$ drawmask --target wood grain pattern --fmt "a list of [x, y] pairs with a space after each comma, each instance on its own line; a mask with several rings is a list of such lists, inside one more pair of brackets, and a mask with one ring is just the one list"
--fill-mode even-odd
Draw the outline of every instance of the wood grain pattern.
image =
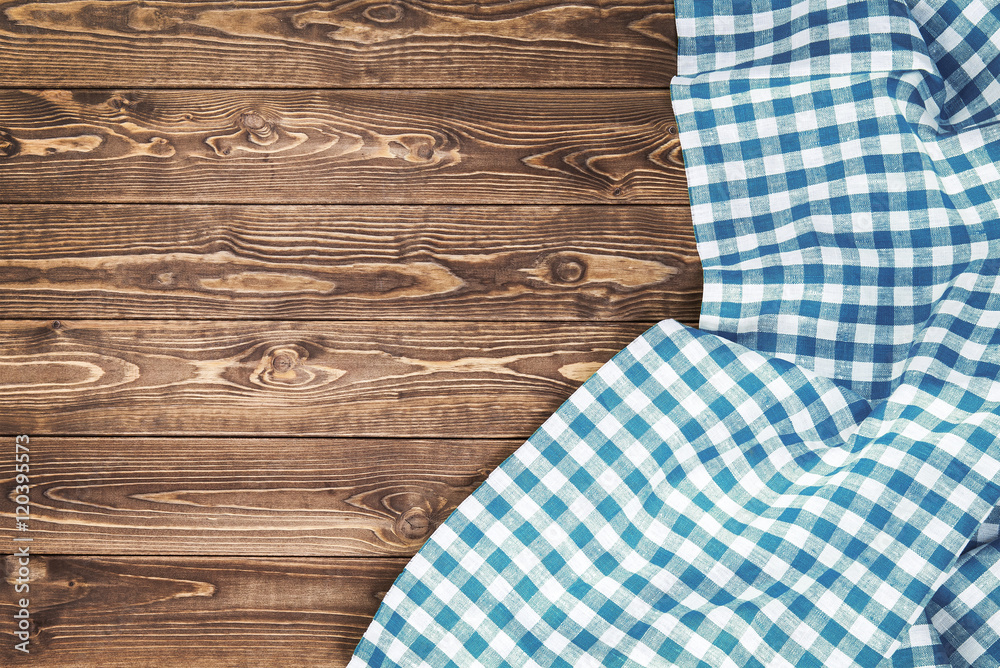
[[141, 665], [162, 668], [242, 668], [246, 666], [344, 666], [383, 597], [406, 562], [399, 559], [242, 558], [32, 556], [32, 574], [28, 592], [32, 617], [29, 656], [13, 650], [15, 559], [6, 557], [6, 582], [0, 584], [0, 665], [54, 668], [134, 668]]
[[11, 318], [100, 318], [309, 319], [639, 320], [652, 321], [670, 317], [693, 324], [698, 318], [702, 274], [688, 208], [632, 206], [520, 207], [201, 206], [59, 205], [10, 205], [4, 209], [0, 237], [0, 310]]
[[420, 323], [366, 322], [322, 323], [199, 321], [0, 321], [0, 433], [103, 435], [209, 435], [367, 437], [527, 437], [590, 374], [648, 327], [643, 323], [588, 325], [573, 323]]
[[350, 87], [515, 87], [665, 87], [675, 70], [676, 42], [671, 4], [662, 0], [633, 0], [611, 4], [594, 0], [487, 0], [472, 3], [453, 0], [339, 0], [335, 2], [254, 0], [234, 4], [222, 2], [122, 2], [118, 0], [0, 1], [0, 86], [58, 87], [70, 82], [77, 86]]
[[[588, 376], [652, 323], [667, 316], [695, 324], [702, 290], [682, 160], [667, 88], [677, 66], [673, 0], [286, 0], [0, 0], [0, 314], [0, 433], [31, 433], [31, 523], [31, 576], [31, 655], [13, 651], [15, 558], [5, 557], [0, 608], [0, 665], [57, 668], [215, 668], [344, 666], [393, 579], [434, 528]], [[12, 504], [0, 504], [0, 557], [14, 552]], [[0, 497], [15, 497], [11, 447], [0, 449]]]
[[0, 202], [263, 203], [484, 204], [638, 203], [687, 205], [689, 199], [670, 104], [666, 90], [596, 91], [146, 91], [5, 91], [0, 91]]
[[[60, 438], [37, 436], [30, 439], [31, 515], [28, 534], [14, 532], [13, 502], [1, 506], [0, 553], [12, 553], [20, 543], [12, 542], [13, 535], [32, 537], [32, 554], [138, 555], [164, 554], [275, 556], [411, 556], [427, 537], [522, 441], [518, 440], [384, 440], [294, 439]], [[5, 501], [15, 497], [13, 447], [0, 454], [0, 487]]]

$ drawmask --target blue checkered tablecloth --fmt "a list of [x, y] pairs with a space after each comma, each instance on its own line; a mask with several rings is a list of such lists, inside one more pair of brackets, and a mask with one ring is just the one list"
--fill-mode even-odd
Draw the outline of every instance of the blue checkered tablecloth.
[[349, 666], [763, 667], [780, 666], [942, 667], [1000, 666], [1000, 210], [1000, 8], [979, 2], [940, 0], [678, 0], [679, 74], [670, 85], [687, 171], [705, 290], [699, 330], [667, 320], [652, 327], [596, 373], [434, 533], [392, 586]]

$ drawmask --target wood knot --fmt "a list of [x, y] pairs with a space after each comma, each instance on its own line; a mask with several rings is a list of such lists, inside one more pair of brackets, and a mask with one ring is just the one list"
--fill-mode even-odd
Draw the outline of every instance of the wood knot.
[[371, 6], [364, 10], [363, 15], [371, 21], [384, 24], [398, 21], [403, 16], [403, 10], [399, 5], [385, 3], [387, 4], [378, 4]]
[[415, 153], [420, 159], [424, 160], [428, 160], [432, 158], [434, 154], [433, 146], [429, 144], [421, 144], [416, 148]]
[[274, 125], [259, 114], [253, 111], [244, 113], [240, 116], [239, 123], [240, 127], [247, 132], [251, 142], [258, 144], [267, 144], [266, 140], [274, 139]]
[[434, 136], [422, 134], [408, 134], [406, 135], [398, 135], [388, 139], [386, 146], [392, 156], [409, 162], [424, 163], [432, 160], [435, 156], [436, 141]]
[[20, 144], [10, 133], [0, 128], [0, 158], [12, 157], [16, 155], [20, 152]]
[[283, 374], [292, 370], [296, 363], [297, 359], [297, 355], [292, 351], [281, 351], [274, 355], [274, 356], [271, 360], [271, 367], [276, 374]]
[[345, 370], [322, 364], [316, 364], [309, 361], [309, 349], [297, 344], [280, 344], [265, 351], [250, 376], [250, 383], [273, 390], [311, 392], [321, 391], [324, 386], [336, 381], [348, 372]]
[[554, 264], [553, 273], [556, 279], [565, 283], [574, 283], [580, 281], [584, 276], [586, 272], [586, 266], [580, 261], [576, 259], [561, 259]]
[[281, 345], [266, 352], [254, 373], [254, 377], [266, 386], [292, 386], [302, 384], [308, 384], [315, 379], [307, 367], [303, 366], [300, 361], [309, 356], [307, 352], [294, 345]]
[[430, 533], [431, 527], [431, 522], [424, 509], [419, 507], [413, 507], [401, 514], [398, 518], [395, 525], [395, 533], [406, 540], [417, 540], [422, 539]]
[[117, 111], [124, 109], [130, 109], [135, 106], [135, 102], [124, 95], [116, 92], [112, 97], [108, 99], [107, 103], [109, 106]]
[[162, 137], [152, 137], [149, 143], [149, 155], [168, 157], [173, 155], [175, 151], [167, 139]]
[[265, 120], [258, 114], [251, 111], [240, 116], [240, 124], [245, 128], [249, 130], [258, 130], [263, 128], [266, 124]]

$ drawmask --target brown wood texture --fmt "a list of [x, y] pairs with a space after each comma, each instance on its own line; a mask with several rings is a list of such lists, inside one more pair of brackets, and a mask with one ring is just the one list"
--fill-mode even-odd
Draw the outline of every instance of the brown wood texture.
[[[38, 436], [30, 439], [30, 531], [16, 533], [13, 505], [0, 507], [0, 554], [14, 552], [21, 543], [12, 538], [29, 535], [32, 554], [125, 555], [370, 556], [410, 556], [459, 503], [523, 442], [519, 440], [316, 439], [138, 438], [60, 438]], [[13, 447], [0, 452], [0, 490], [13, 489]]]
[[242, 668], [248, 666], [344, 666], [379, 604], [406, 560], [379, 559], [208, 557], [116, 557], [32, 556], [29, 598], [32, 614], [29, 655], [14, 650], [14, 629], [16, 565], [14, 557], [5, 558], [6, 581], [0, 594], [0, 665], [54, 668], [190, 668]]
[[246, 206], [8, 205], [0, 231], [0, 311], [13, 318], [144, 318], [358, 320], [443, 319], [466, 320], [657, 320], [670, 317], [694, 324], [700, 303], [701, 273], [688, 208], [635, 206], [500, 207]]
[[195, 91], [0, 90], [0, 202], [476, 204], [689, 203], [667, 90], [417, 91]]
[[0, 86], [33, 87], [76, 86], [356, 87], [665, 87], [674, 73], [676, 48], [672, 4], [661, 0], [634, 0], [612, 3], [595, 0], [491, 0], [472, 2], [433, 0], [276, 1], [212, 2], [122, 2], [118, 0], [0, 1]]
[[103, 435], [207, 435], [371, 437], [528, 437], [590, 374], [648, 327], [647, 323], [594, 324], [526, 323], [351, 322], [325, 323], [198, 321], [1, 321], [0, 332], [0, 433]]
[[[682, 159], [667, 86], [677, 67], [673, 0], [485, 0], [244, 0], [238, 1], [0, 0], [0, 314], [0, 460], [0, 557], [30, 546], [31, 655], [13, 650], [18, 559], [7, 555], [0, 590], [0, 665], [57, 668], [343, 667], [394, 579], [430, 533], [598, 367], [661, 317], [697, 322], [702, 288]], [[13, 433], [31, 435], [29, 530], [16, 531]]]

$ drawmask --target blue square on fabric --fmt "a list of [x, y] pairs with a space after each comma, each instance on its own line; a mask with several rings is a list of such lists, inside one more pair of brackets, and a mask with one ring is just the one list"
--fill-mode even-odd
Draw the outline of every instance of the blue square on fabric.
[[569, 424], [570, 429], [577, 435], [584, 436], [594, 431], [595, 429], [595, 425], [585, 414], [581, 413]]
[[492, 606], [487, 613], [488, 618], [499, 627], [503, 628], [513, 621], [514, 621], [514, 616], [506, 607], [498, 602], [497, 604]]
[[542, 642], [534, 635], [530, 631], [526, 631], [519, 640], [519, 645], [524, 652], [530, 657], [535, 655], [543, 646]]
[[460, 585], [461, 592], [473, 603], [478, 601], [486, 591], [485, 586], [477, 580], [473, 579], [469, 579]]
[[384, 623], [384, 627], [389, 633], [398, 634], [402, 631], [406, 623], [405, 619], [394, 611]]
[[586, 650], [593, 646], [597, 642], [597, 638], [585, 629], [572, 638], [572, 642], [579, 647]]
[[440, 624], [445, 628], [453, 628], [461, 619], [457, 613], [450, 608], [445, 607], [441, 609], [435, 617], [435, 621]]
[[528, 522], [522, 522], [517, 527], [512, 533], [517, 538], [520, 543], [527, 546], [532, 544], [540, 535], [540, 534], [537, 528]]
[[465, 642], [465, 648], [472, 656], [477, 658], [480, 657], [489, 646], [485, 639], [476, 631], [473, 631], [469, 637]]
[[503, 572], [511, 563], [510, 557], [504, 552], [502, 548], [499, 548], [492, 551], [486, 558], [486, 563], [498, 573]]
[[421, 581], [415, 581], [411, 584], [408, 595], [410, 599], [419, 605], [424, 603], [431, 594], [431, 590]]
[[566, 504], [559, 496], [553, 495], [548, 498], [541, 505], [547, 516], [553, 518], [557, 519], [567, 512], [568, 508]]

